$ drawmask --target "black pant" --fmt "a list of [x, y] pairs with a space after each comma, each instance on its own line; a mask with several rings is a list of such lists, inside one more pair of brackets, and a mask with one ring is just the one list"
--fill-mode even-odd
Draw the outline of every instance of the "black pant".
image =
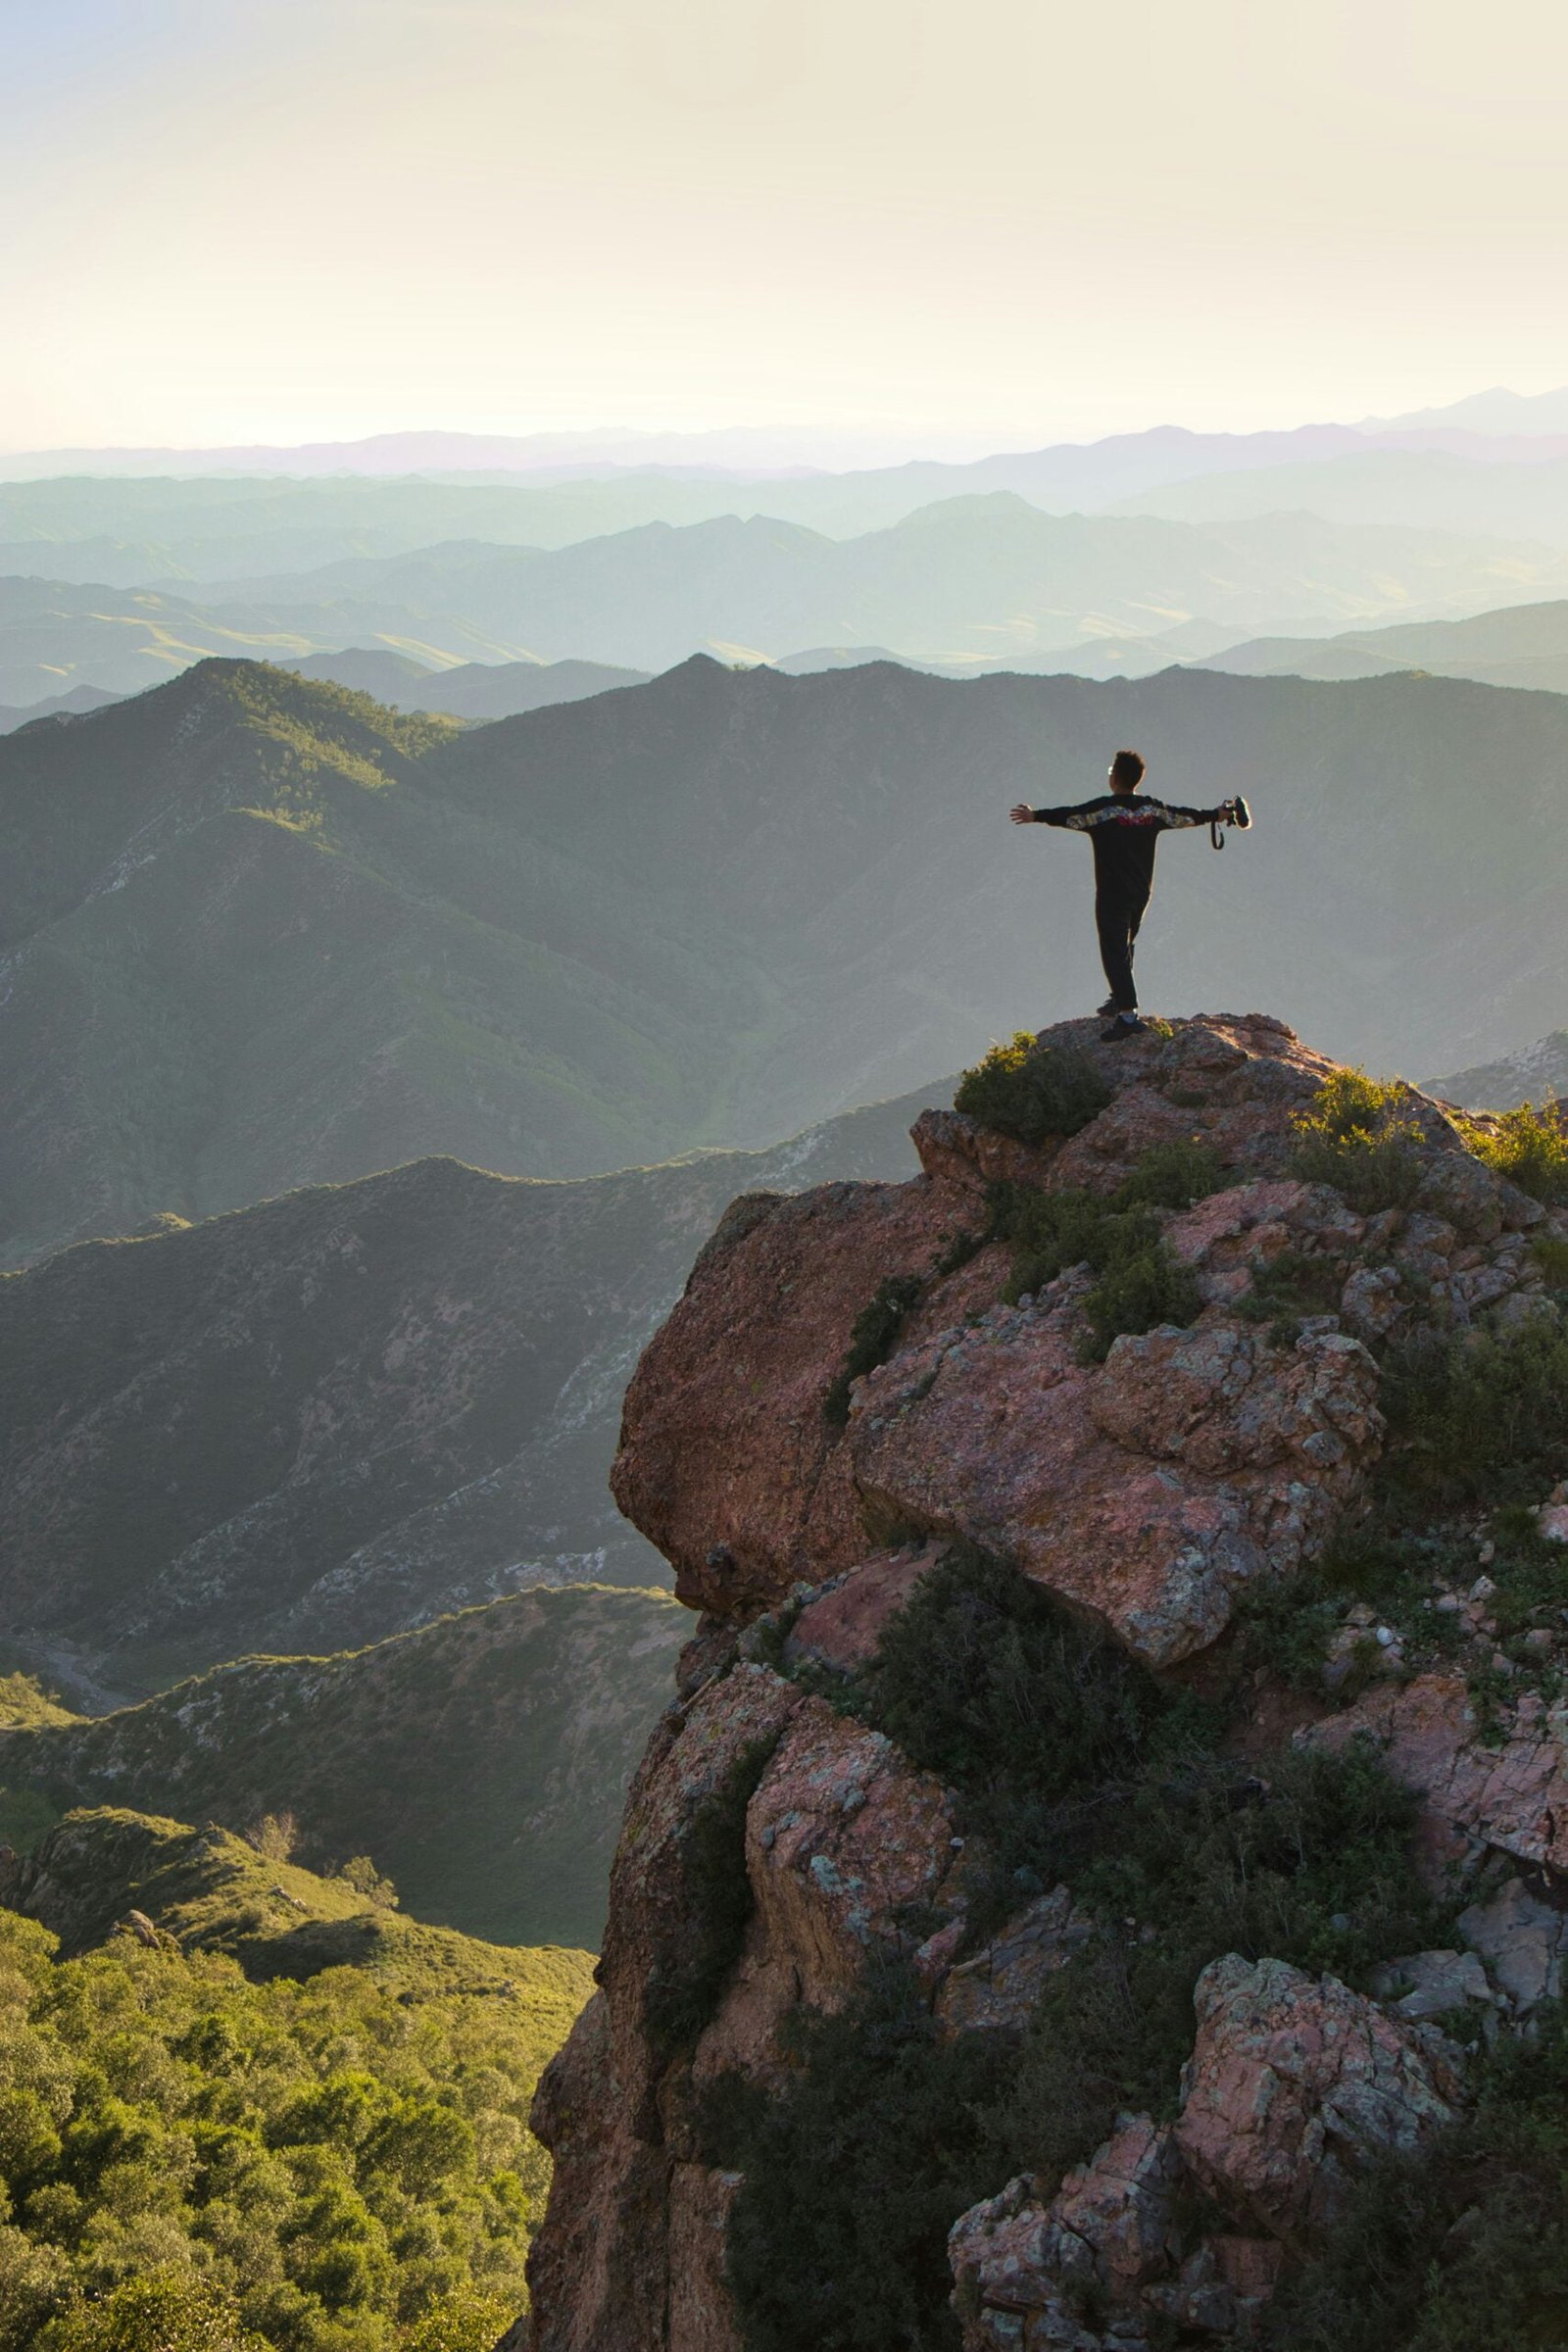
[[1113, 1004], [1119, 1012], [1136, 1012], [1138, 1000], [1133, 968], [1135, 943], [1148, 901], [1148, 894], [1136, 897], [1101, 891], [1096, 894], [1096, 917], [1102, 960]]

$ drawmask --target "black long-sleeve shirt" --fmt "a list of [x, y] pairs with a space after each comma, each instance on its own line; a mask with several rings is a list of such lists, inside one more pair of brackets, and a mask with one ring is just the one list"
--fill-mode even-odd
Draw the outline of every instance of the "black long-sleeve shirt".
[[1158, 836], [1166, 830], [1192, 828], [1224, 818], [1224, 808], [1199, 809], [1164, 803], [1151, 797], [1108, 794], [1074, 807], [1034, 809], [1033, 821], [1089, 834], [1094, 852], [1097, 889], [1103, 896], [1141, 902], [1147, 899], [1152, 888]]

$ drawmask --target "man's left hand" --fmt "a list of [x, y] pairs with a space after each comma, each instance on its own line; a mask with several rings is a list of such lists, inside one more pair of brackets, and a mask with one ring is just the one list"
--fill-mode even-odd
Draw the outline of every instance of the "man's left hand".
[[1010, 821], [1015, 824], [1029, 824], [1035, 821], [1034, 810], [1029, 805], [1019, 804], [1010, 810]]

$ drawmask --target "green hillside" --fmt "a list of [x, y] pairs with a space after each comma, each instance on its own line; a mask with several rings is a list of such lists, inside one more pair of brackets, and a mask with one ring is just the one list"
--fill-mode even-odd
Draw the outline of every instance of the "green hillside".
[[548, 2161], [526, 2128], [533, 2085], [592, 1986], [586, 1951], [503, 1949], [405, 1919], [344, 1880], [316, 1878], [222, 1832], [118, 1809], [73, 1813], [31, 1855], [0, 1861], [0, 1978], [5, 1987], [4, 2169], [11, 2201], [0, 2236], [0, 2344], [6, 2352], [120, 2352], [155, 2344], [161, 2352], [484, 2352], [525, 2300], [522, 2258], [548, 2183]]
[[113, 1800], [253, 1832], [268, 1816], [291, 1821], [287, 1845], [318, 1870], [368, 1852], [420, 1917], [510, 1943], [597, 1944], [624, 1789], [653, 1724], [671, 1695], [674, 1658], [693, 1629], [690, 1615], [663, 1593], [580, 1587], [524, 1592], [354, 1652], [318, 1657], [240, 1658], [135, 1707], [93, 1719], [60, 1716], [0, 1730], [0, 1833], [20, 1842], [50, 1814]]
[[1008, 831], [1008, 804], [1084, 798], [1121, 741], [1148, 748], [1152, 788], [1202, 807], [1244, 790], [1259, 821], [1222, 863], [1194, 836], [1169, 843], [1140, 955], [1154, 1006], [1292, 1004], [1308, 1031], [1345, 1057], [1421, 1069], [1481, 1060], [1534, 1030], [1568, 967], [1554, 886], [1568, 758], [1568, 700], [1405, 676], [1336, 685], [1176, 672], [1130, 682], [995, 675], [960, 683], [879, 664], [797, 678], [696, 661], [647, 685], [460, 731], [270, 669], [216, 662], [127, 704], [0, 740], [0, 821], [19, 848], [0, 904], [10, 995], [0, 1050], [0, 1167], [13, 1257], [78, 1234], [130, 1231], [160, 1210], [194, 1216], [438, 1151], [510, 1173], [566, 1175], [664, 1158], [701, 1145], [759, 1145], [859, 1102], [906, 1092], [972, 1054], [974, 1040], [1081, 1010], [1100, 996], [1081, 843]]

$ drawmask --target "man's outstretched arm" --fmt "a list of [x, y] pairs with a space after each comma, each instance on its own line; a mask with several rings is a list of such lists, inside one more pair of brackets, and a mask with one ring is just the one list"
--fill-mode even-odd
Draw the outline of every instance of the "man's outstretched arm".
[[1148, 802], [1145, 806], [1157, 807], [1161, 820], [1161, 829], [1183, 829], [1228, 821], [1234, 816], [1235, 801], [1228, 800], [1213, 808], [1200, 809], [1162, 802]]
[[1018, 804], [1010, 810], [1010, 821], [1015, 824], [1039, 823], [1060, 827], [1073, 828], [1075, 820], [1082, 820], [1104, 806], [1102, 799], [1083, 804], [1056, 808], [1034, 808], [1026, 804]]

